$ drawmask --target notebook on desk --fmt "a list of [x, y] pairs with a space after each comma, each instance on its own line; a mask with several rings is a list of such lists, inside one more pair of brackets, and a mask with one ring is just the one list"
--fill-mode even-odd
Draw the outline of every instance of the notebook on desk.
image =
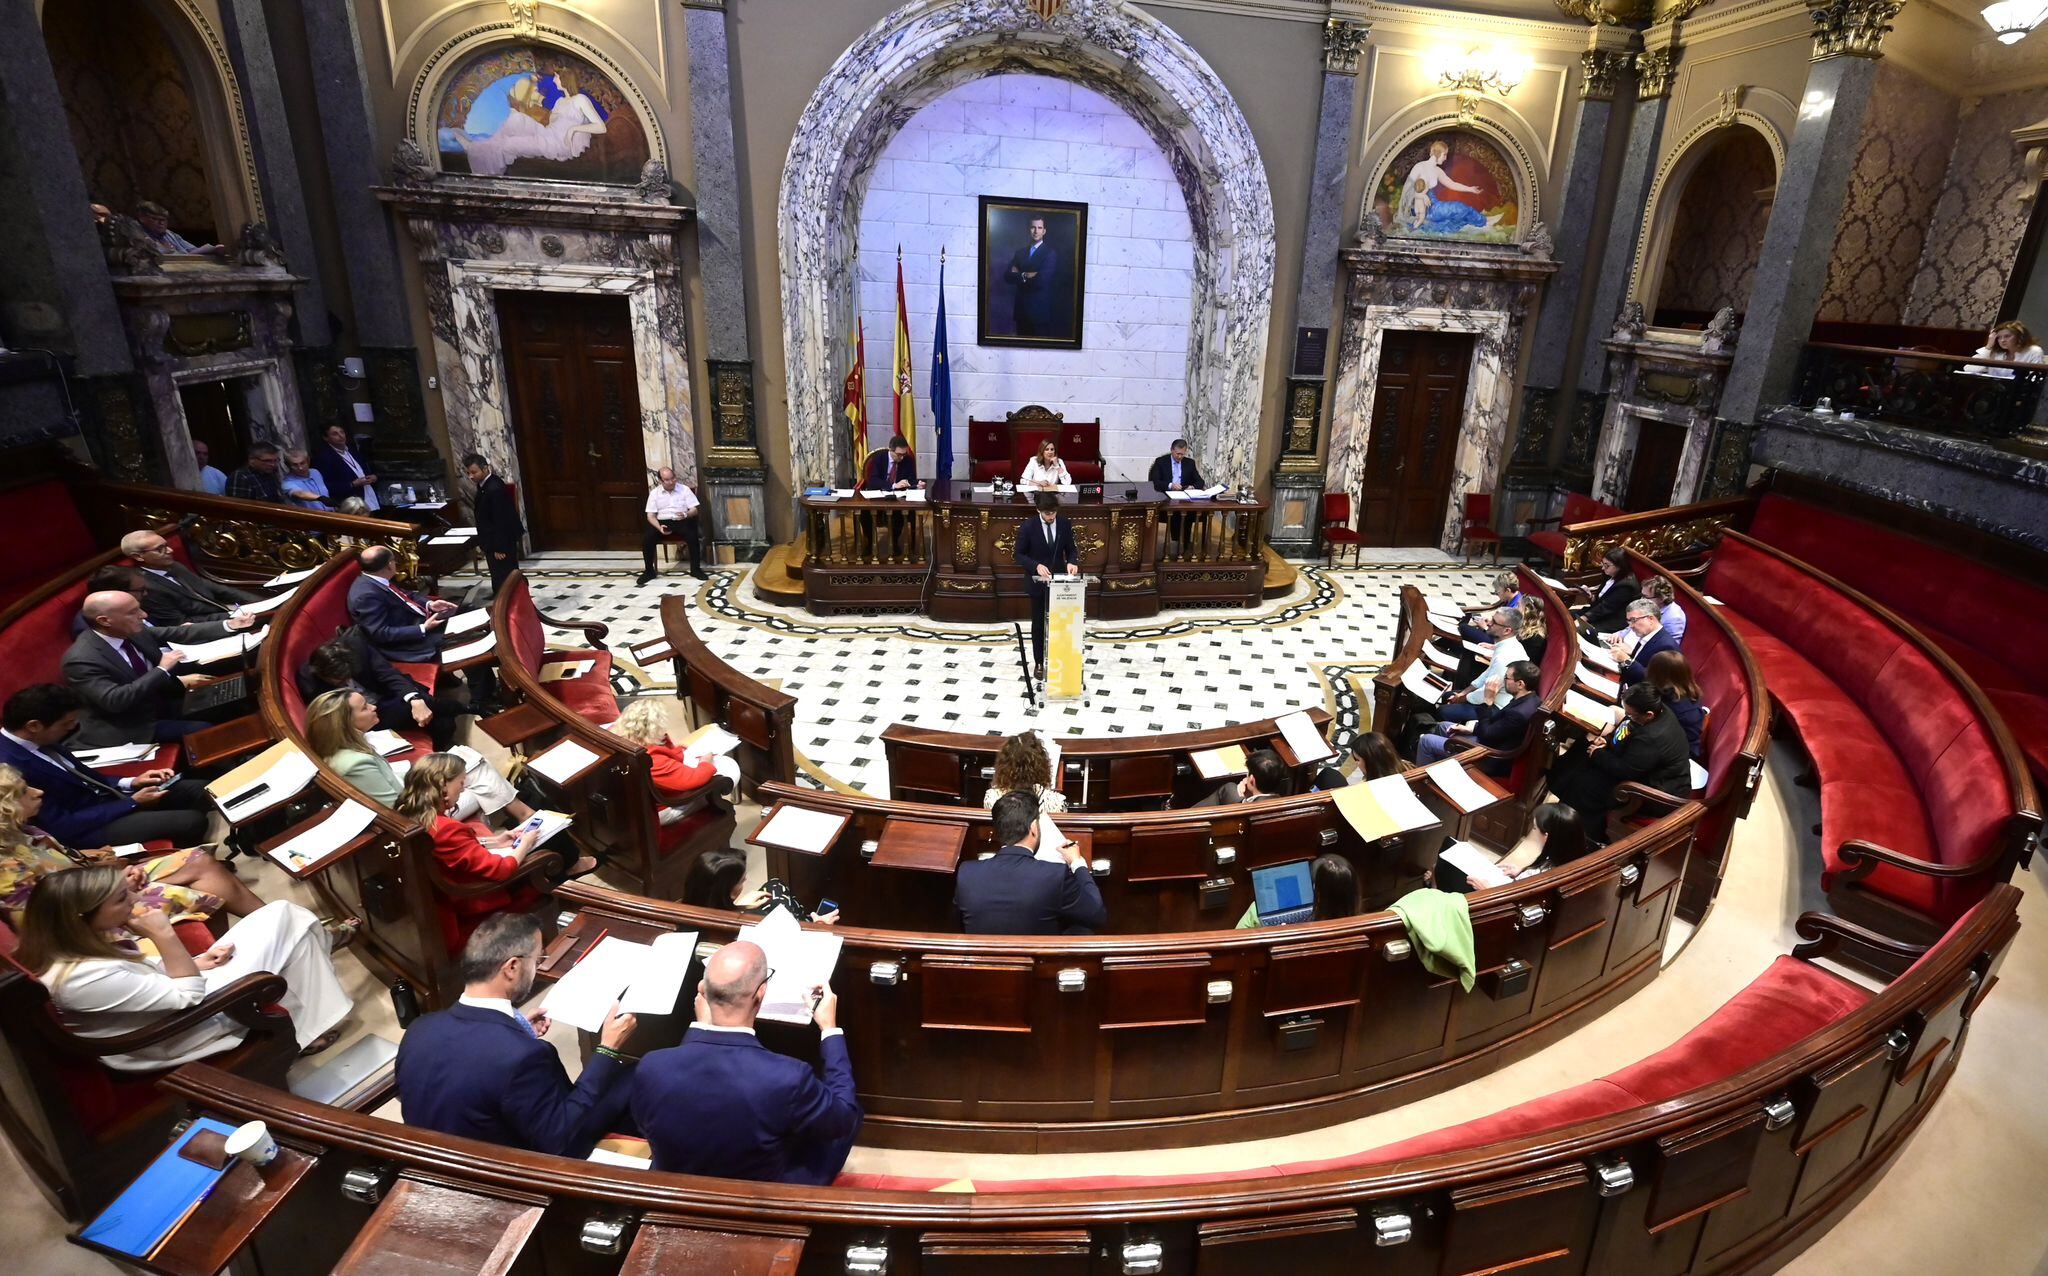
[[1314, 912], [1313, 889], [1309, 861], [1303, 860], [1258, 868], [1252, 871], [1255, 909], [1259, 926], [1275, 926], [1312, 920]]

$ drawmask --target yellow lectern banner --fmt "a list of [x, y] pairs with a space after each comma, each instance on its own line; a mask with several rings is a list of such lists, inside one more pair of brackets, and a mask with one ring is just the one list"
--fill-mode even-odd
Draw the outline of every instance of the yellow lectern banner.
[[1048, 699], [1080, 699], [1083, 694], [1083, 645], [1085, 584], [1078, 580], [1055, 580], [1050, 587], [1047, 633], [1046, 689]]

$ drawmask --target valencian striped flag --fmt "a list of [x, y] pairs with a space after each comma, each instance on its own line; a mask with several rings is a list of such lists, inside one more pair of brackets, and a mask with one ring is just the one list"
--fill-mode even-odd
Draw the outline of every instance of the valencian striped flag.
[[845, 379], [843, 406], [851, 428], [852, 447], [853, 485], [858, 486], [869, 449], [868, 423], [865, 396], [864, 352], [864, 326], [858, 318], [852, 365]]
[[942, 247], [938, 285], [939, 290], [929, 394], [931, 404], [936, 453], [932, 477], [939, 479], [950, 478], [952, 463], [950, 367], [948, 352], [944, 290], [945, 253]]
[[914, 453], [917, 447], [915, 402], [911, 369], [911, 355], [902, 266], [902, 251], [899, 244], [897, 257], [896, 318], [892, 379], [892, 391], [894, 398], [894, 433], [901, 435]]

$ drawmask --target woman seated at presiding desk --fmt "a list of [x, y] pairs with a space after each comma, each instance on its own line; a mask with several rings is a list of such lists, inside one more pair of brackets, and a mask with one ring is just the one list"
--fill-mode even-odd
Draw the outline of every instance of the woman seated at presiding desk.
[[[340, 776], [375, 801], [388, 807], [396, 807], [404, 785], [400, 773], [365, 736], [378, 722], [378, 711], [361, 692], [338, 690], [319, 695], [308, 708], [306, 734], [314, 753]], [[461, 759], [467, 781], [454, 815], [459, 821], [506, 812], [516, 823], [529, 819], [534, 812], [491, 762], [473, 749], [460, 746], [439, 755]]]
[[1054, 441], [1048, 438], [1040, 447], [1037, 453], [1025, 466], [1019, 482], [1022, 487], [1029, 489], [1051, 489], [1073, 486], [1073, 481], [1067, 468], [1057, 455], [1057, 449]]
[[[271, 901], [231, 928], [215, 946], [196, 956], [184, 949], [162, 909], [135, 909], [136, 895], [121, 870], [113, 866], [71, 867], [45, 876], [36, 884], [24, 913], [18, 960], [40, 977], [67, 1023], [83, 1038], [108, 1038], [146, 1029], [165, 1014], [196, 1006], [210, 993], [253, 973], [276, 973], [288, 983], [280, 1004], [289, 1012], [301, 1054], [313, 1054], [332, 1045], [353, 1005], [333, 969], [332, 946], [353, 937], [345, 923], [332, 932], [312, 913], [291, 901]], [[175, 1038], [101, 1060], [115, 1070], [155, 1072], [235, 1048], [245, 1031], [231, 1019], [217, 1016]], [[149, 940], [158, 955], [144, 956], [139, 941]]]
[[0, 764], [0, 910], [16, 928], [35, 884], [49, 874], [73, 867], [102, 864], [117, 868], [137, 895], [136, 909], [156, 908], [167, 913], [173, 923], [205, 918], [221, 911], [247, 917], [265, 904], [205, 847], [176, 850], [128, 864], [118, 861], [111, 847], [70, 849], [34, 824], [42, 806], [43, 792], [28, 784], [15, 768]]

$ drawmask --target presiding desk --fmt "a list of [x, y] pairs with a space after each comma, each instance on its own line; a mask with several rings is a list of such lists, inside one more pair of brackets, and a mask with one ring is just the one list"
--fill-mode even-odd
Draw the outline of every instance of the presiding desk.
[[[943, 622], [990, 623], [1030, 618], [1026, 571], [1015, 563], [1016, 530], [1033, 514], [1033, 492], [999, 496], [960, 481], [933, 483], [920, 500], [854, 496], [840, 499], [804, 498], [804, 557], [800, 569], [807, 608], [817, 614], [923, 613]], [[1098, 498], [1061, 493], [1062, 513], [1071, 522], [1083, 572], [1098, 579], [1087, 591], [1088, 615], [1109, 619], [1145, 618], [1167, 607], [1256, 607], [1263, 597], [1265, 502], [1173, 500], [1146, 483], [1111, 483]]]

